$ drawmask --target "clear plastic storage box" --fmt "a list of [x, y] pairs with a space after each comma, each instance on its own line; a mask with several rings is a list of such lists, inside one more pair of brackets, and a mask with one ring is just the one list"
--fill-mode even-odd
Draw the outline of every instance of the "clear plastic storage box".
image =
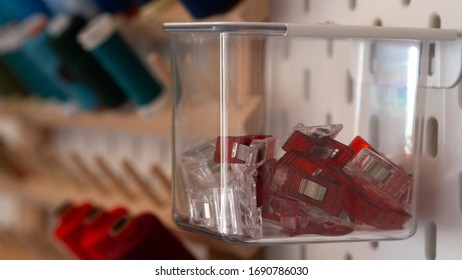
[[[459, 79], [461, 62], [459, 33], [451, 30], [347, 26], [332, 24], [307, 25], [274, 23], [165, 23], [164, 30], [171, 33], [174, 110], [174, 181], [173, 218], [179, 227], [239, 244], [263, 244], [401, 239], [411, 236], [416, 231], [416, 210], [415, 199], [418, 187], [418, 155], [421, 148], [426, 88], [451, 87]], [[345, 110], [345, 98], [349, 99], [351, 110]]]

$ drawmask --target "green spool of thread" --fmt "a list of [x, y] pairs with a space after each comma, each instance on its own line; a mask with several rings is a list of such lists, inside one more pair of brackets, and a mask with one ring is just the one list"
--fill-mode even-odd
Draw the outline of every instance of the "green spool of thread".
[[133, 51], [127, 44], [117, 30], [116, 23], [113, 17], [109, 14], [101, 14], [92, 20], [78, 35], [78, 40], [84, 49], [90, 52], [113, 78], [124, 91], [132, 102], [140, 107], [146, 106], [157, 99], [162, 93], [162, 87], [148, 71]]
[[49, 43], [52, 48], [62, 60], [66, 67], [76, 78], [84, 83], [92, 89], [106, 107], [118, 107], [126, 102], [127, 98], [121, 89], [101, 66], [89, 53], [82, 49], [77, 41], [76, 37], [82, 28], [86, 25], [86, 21], [82, 18], [77, 16], [72, 18], [65, 15], [61, 15], [56, 17], [50, 22], [48, 30], [50, 37]]
[[18, 97], [18, 98], [30, 96], [28, 92], [25, 88], [9, 70], [4, 64], [4, 63], [0, 61], [0, 96], [9, 97]]

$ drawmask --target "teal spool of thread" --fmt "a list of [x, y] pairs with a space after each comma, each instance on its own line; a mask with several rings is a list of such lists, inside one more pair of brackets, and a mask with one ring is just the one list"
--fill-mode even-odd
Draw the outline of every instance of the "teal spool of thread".
[[77, 16], [71, 17], [64, 15], [60, 15], [52, 20], [48, 28], [49, 40], [49, 44], [59, 57], [68, 70], [79, 80], [87, 85], [97, 96], [106, 107], [118, 107], [126, 102], [127, 98], [121, 89], [109, 75], [101, 66], [88, 52], [84, 51], [77, 41], [76, 37], [82, 28], [86, 25], [86, 21], [82, 18]]
[[26, 97], [29, 95], [27, 90], [26, 89], [21, 83], [10, 71], [5, 64], [1, 61], [0, 62], [0, 96], [9, 97], [16, 97], [20, 98], [22, 97]]
[[3, 53], [1, 57], [10, 70], [18, 77], [28, 90], [30, 92], [36, 94], [40, 97], [44, 99], [52, 99], [52, 96], [57, 93], [60, 95], [59, 91], [53, 84], [49, 83], [48, 79], [44, 73], [40, 71], [32, 61], [20, 50], [14, 50], [14, 51]]
[[14, 20], [20, 20], [28, 17], [34, 14], [40, 13], [43, 14], [50, 14], [48, 7], [40, 0], [22, 0], [18, 1], [18, 0], [14, 1], [8, 0], [0, 0], [0, 22], [8, 22]]
[[23, 50], [48, 77], [50, 81], [56, 85], [63, 93], [63, 95], [58, 97], [58, 100], [67, 101], [70, 99], [77, 102], [82, 109], [88, 110], [92, 110], [98, 107], [100, 103], [99, 99], [93, 94], [89, 88], [66, 74], [59, 58], [51, 49], [48, 43], [49, 38], [47, 33], [45, 31], [48, 21], [48, 17], [40, 14], [29, 17], [22, 22], [23, 28], [26, 35], [26, 39], [23, 45]]
[[78, 39], [82, 46], [94, 56], [114, 79], [127, 95], [132, 102], [140, 107], [146, 106], [157, 99], [161, 95], [163, 88], [148, 71], [133, 51], [127, 44], [116, 29], [115, 22], [112, 16], [108, 14], [101, 14], [90, 22], [78, 35]]
[[50, 48], [48, 44], [49, 37], [47, 33], [41, 32], [40, 34], [30, 39], [25, 42], [24, 49], [29, 56], [40, 66], [50, 79], [65, 95], [60, 97], [62, 101], [70, 98], [78, 103], [81, 108], [87, 110], [93, 110], [100, 106], [100, 101], [88, 87], [65, 73], [66, 72], [57, 56]]
[[57, 70], [59, 66], [59, 61], [55, 55], [51, 51], [46, 43], [46, 34], [42, 33], [35, 36], [28, 37], [23, 43], [22, 50], [26, 55], [43, 73], [47, 78], [48, 82], [53, 84], [57, 89], [57, 90], [53, 92], [52, 97], [58, 101], [63, 102], [68, 101], [70, 96], [67, 94], [66, 89], [61, 80], [57, 74]]
[[23, 45], [26, 37], [21, 26], [19, 25], [12, 25], [2, 32], [0, 36], [0, 57], [11, 72], [22, 82], [29, 92], [36, 94], [44, 99], [53, 99], [64, 94], [54, 85], [56, 84], [50, 82], [48, 76], [43, 71], [30, 57], [24, 50]]

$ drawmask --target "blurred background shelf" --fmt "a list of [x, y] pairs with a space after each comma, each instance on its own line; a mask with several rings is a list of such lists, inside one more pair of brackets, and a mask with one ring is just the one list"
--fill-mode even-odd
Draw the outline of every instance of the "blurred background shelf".
[[38, 126], [58, 129], [63, 127], [68, 128], [92, 128], [131, 133], [151, 133], [165, 135], [170, 135], [171, 131], [171, 120], [172, 114], [170, 106], [165, 106], [154, 113], [144, 116], [134, 110], [108, 110], [92, 112], [81, 112], [83, 111], [72, 112], [72, 109], [50, 105], [46, 106], [40, 101], [11, 101], [0, 103], [0, 117], [6, 117], [13, 118], [19, 121], [33, 125]]
[[[57, 210], [68, 203], [76, 205], [87, 203], [108, 210], [122, 206], [132, 217], [145, 213], [153, 214], [197, 259], [263, 259], [261, 247], [240, 247], [181, 230], [171, 220], [171, 141], [172, 111], [170, 102], [169, 35], [162, 30], [163, 22], [210, 21], [267, 21], [269, 13], [269, 0], [224, 1], [232, 4], [219, 12], [197, 2], [207, 13], [194, 15], [185, 3], [195, 1], [163, 0], [150, 1], [140, 0], [35, 0], [7, 1], [0, 0], [0, 67], [0, 173], [0, 259], [76, 259], [71, 250], [58, 240], [54, 233], [58, 225]], [[106, 60], [86, 45], [81, 43], [74, 32], [69, 42], [63, 39], [76, 30], [66, 29], [67, 24], [78, 24], [73, 15], [78, 15], [86, 21], [86, 26], [99, 26], [97, 21], [103, 14], [127, 46], [116, 45], [111, 41], [113, 50], [89, 43], [99, 51], [116, 51]], [[154, 101], [138, 93], [147, 87], [147, 81], [139, 82], [143, 72], [144, 67], [159, 85], [161, 94]], [[81, 84], [106, 94], [103, 104], [97, 104], [82, 91]], [[97, 66], [89, 67], [88, 60], [96, 59], [103, 70], [113, 78], [112, 83], [103, 83], [106, 78], [91, 74]], [[191, 114], [204, 114], [215, 109], [213, 103], [206, 102]], [[50, 92], [40, 90], [38, 86], [49, 89], [54, 86], [69, 94], [50, 96]], [[126, 100], [116, 99], [117, 93], [101, 85], [113, 88], [115, 84], [123, 89]], [[30, 63], [18, 66], [18, 47], [19, 54], [28, 57]], [[4, 73], [4, 64], [20, 71], [11, 71], [18, 76], [11, 78], [10, 70]], [[260, 100], [254, 99], [248, 109], [250, 115]], [[43, 77], [26, 85], [29, 77]], [[107, 31], [103, 28], [96, 38], [103, 38]], [[62, 38], [67, 48], [59, 49]], [[115, 62], [120, 65], [107, 66], [107, 62]], [[90, 33], [90, 27], [78, 31]], [[37, 68], [44, 73], [35, 76]], [[132, 57], [127, 62], [119, 57]], [[127, 47], [135, 55], [127, 55]], [[132, 64], [137, 58], [141, 64]], [[129, 73], [136, 68], [138, 74]], [[74, 72], [85, 67], [86, 71]], [[154, 94], [155, 88], [146, 95]], [[72, 49], [72, 56], [66, 52]]]

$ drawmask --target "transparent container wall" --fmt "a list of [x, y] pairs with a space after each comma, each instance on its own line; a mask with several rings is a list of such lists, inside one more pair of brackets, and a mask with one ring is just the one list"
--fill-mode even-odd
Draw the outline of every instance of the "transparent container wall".
[[[373, 146], [379, 148], [381, 152], [386, 154], [390, 159], [400, 161], [407, 155], [411, 155], [415, 145], [413, 141], [414, 135], [414, 124], [416, 113], [416, 102], [418, 85], [419, 45], [415, 43], [399, 42], [374, 42], [372, 43], [360, 43], [358, 48], [367, 58], [364, 65], [356, 71], [355, 80], [362, 79], [359, 99], [359, 104], [357, 121], [360, 134], [371, 142]], [[379, 130], [383, 135], [379, 136]]]
[[[401, 40], [366, 40], [344, 39], [340, 40], [251, 34], [244, 33], [172, 32], [173, 64], [175, 100], [174, 118], [175, 160], [174, 181], [174, 219], [181, 227], [236, 243], [263, 244], [394, 239], [406, 238], [415, 232], [415, 213], [414, 200], [416, 183], [411, 176], [417, 168], [414, 158], [419, 131], [415, 124], [418, 114], [423, 108], [419, 83], [420, 42]], [[334, 113], [336, 109], [334, 96], [345, 96], [345, 85], [350, 88], [356, 99], [355, 132], [363, 138], [353, 140], [335, 136], [341, 132], [341, 123], [330, 125], [322, 109], [331, 104]], [[277, 50], [289, 49], [306, 50], [298, 63], [294, 63]], [[280, 71], [290, 71], [291, 76], [310, 80], [310, 88], [285, 80], [288, 75]], [[336, 45], [337, 60], [325, 60], [326, 45]], [[337, 71], [340, 65], [348, 65], [346, 71]], [[305, 62], [310, 68], [301, 66]]]

